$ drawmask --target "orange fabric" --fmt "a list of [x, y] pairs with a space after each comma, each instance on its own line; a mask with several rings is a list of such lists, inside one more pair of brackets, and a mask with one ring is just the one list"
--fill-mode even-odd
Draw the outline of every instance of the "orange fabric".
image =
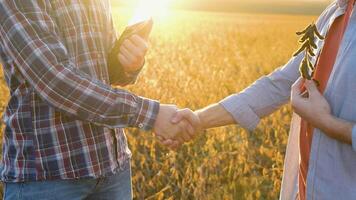
[[[348, 6], [346, 13], [344, 15], [337, 18], [332, 25], [326, 37], [324, 46], [321, 53], [316, 66], [316, 70], [314, 78], [320, 82], [319, 91], [322, 93], [324, 93], [328, 80], [336, 60], [337, 54], [345, 31], [350, 17], [352, 13], [353, 7], [355, 0], [350, 0]], [[307, 176], [309, 164], [310, 151], [312, 142], [312, 134], [314, 128], [304, 120], [302, 119], [301, 125], [300, 136], [300, 156], [299, 179], [299, 200], [306, 200], [306, 194]]]

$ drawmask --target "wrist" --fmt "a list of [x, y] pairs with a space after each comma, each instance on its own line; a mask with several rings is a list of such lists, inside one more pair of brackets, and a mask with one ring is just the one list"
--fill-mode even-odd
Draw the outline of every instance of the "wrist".
[[207, 121], [206, 112], [203, 110], [200, 110], [196, 111], [196, 113], [198, 117], [200, 120], [201, 125], [201, 129], [205, 130], [209, 128], [208, 125], [209, 123]]
[[336, 117], [330, 114], [331, 115], [325, 115], [320, 121], [322, 122], [318, 128], [321, 130], [330, 137], [347, 144], [352, 144], [353, 133], [353, 129], [355, 125], [353, 122], [347, 121]]
[[130, 127], [135, 127], [145, 131], [149, 131], [155, 129], [156, 123], [157, 123], [157, 119], [159, 116], [161, 108], [161, 106], [159, 102], [154, 100], [143, 98], [145, 97], [136, 97], [136, 101], [135, 103], [137, 112], [133, 116], [131, 120]]
[[215, 127], [226, 126], [226, 125], [235, 124], [235, 122], [231, 114], [223, 107], [219, 104], [214, 104], [204, 109], [197, 111], [198, 117], [200, 118], [201, 124], [203, 129], [207, 129]]
[[318, 124], [318, 128], [324, 131], [325, 132], [331, 132], [332, 130], [333, 124], [335, 124], [335, 122], [336, 118], [330, 114], [326, 114], [328, 115], [325, 115], [321, 117], [320, 118], [320, 123]]

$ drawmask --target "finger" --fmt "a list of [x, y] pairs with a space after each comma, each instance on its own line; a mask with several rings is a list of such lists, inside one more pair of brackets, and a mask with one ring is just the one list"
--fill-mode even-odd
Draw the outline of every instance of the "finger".
[[170, 150], [174, 150], [175, 151], [181, 146], [180, 142], [179, 142], [175, 140], [169, 140], [165, 141], [161, 144], [163, 145], [170, 149]]
[[185, 143], [185, 139], [181, 136], [179, 136], [174, 139], [176, 140], [180, 143], [182, 144]]
[[120, 51], [121, 54], [125, 56], [129, 63], [134, 63], [136, 61], [136, 57], [131, 53], [129, 51], [125, 46], [121, 46]]
[[304, 84], [304, 80], [303, 78], [299, 78], [292, 87], [291, 96], [291, 104], [293, 109], [297, 112], [301, 106], [302, 108], [304, 104], [305, 104], [308, 99], [304, 98], [302, 92], [301, 86]]
[[195, 122], [195, 120], [193, 116], [191, 115], [194, 115], [193, 111], [189, 110], [191, 109], [186, 108], [184, 109], [182, 109], [177, 112], [174, 117], [173, 117], [171, 122], [174, 123], [178, 123], [184, 119], [188, 120], [193, 126], [195, 124], [190, 122], [192, 121]]
[[159, 141], [163, 143], [164, 141], [168, 141], [166, 140], [162, 137], [163, 136], [158, 135], [155, 135]]
[[173, 150], [177, 150], [183, 143], [182, 143], [178, 141], [173, 141], [173, 144], [169, 147]]
[[298, 78], [296, 82], [292, 85], [292, 90], [299, 91], [301, 92], [301, 88], [305, 80], [305, 79], [301, 77], [299, 78]]
[[144, 52], [146, 53], [148, 49], [148, 42], [141, 37], [137, 35], [133, 35], [130, 39], [133, 44]]
[[119, 60], [122, 65], [127, 66], [129, 65], [129, 61], [128, 60], [124, 55], [120, 53], [118, 57], [119, 57]]
[[171, 121], [171, 123], [176, 124], [177, 124], [183, 120], [185, 116], [184, 116], [182, 112], [177, 111], [175, 115], [173, 117]]
[[306, 80], [305, 82], [305, 86], [308, 92], [310, 97], [312, 97], [316, 95], [318, 95], [321, 93], [318, 90], [318, 89], [314, 81], [310, 80]]
[[191, 137], [191, 139], [194, 139], [196, 131], [195, 130], [191, 124], [189, 123], [187, 123], [186, 126], [186, 131]]
[[301, 92], [301, 87], [304, 81], [304, 79], [302, 78], [300, 78], [293, 84], [291, 94], [292, 99], [300, 98], [300, 95], [302, 91]]
[[184, 142], [190, 142], [192, 139], [190, 135], [186, 132], [184, 131], [182, 134], [182, 136], [184, 140]]
[[135, 58], [140, 58], [144, 57], [145, 52], [143, 50], [136, 46], [134, 44], [131, 40], [126, 40], [123, 44], [123, 45], [130, 53], [131, 54], [135, 56]]
[[[177, 123], [175, 130], [174, 129], [175, 134], [172, 134], [170, 138], [170, 139], [175, 140], [181, 143], [184, 143], [185, 141], [185, 140], [182, 135], [182, 134], [184, 130], [184, 124], [183, 126], [180, 122], [178, 125]], [[171, 131], [173, 131], [172, 129]]]
[[173, 140], [167, 139], [169, 140], [165, 140], [161, 142], [162, 144], [163, 145], [169, 147], [173, 145], [174, 145], [174, 144]]
[[187, 132], [188, 122], [184, 121], [182, 121], [179, 125], [180, 128], [182, 132], [180, 133], [180, 137], [182, 137], [185, 143], [186, 142], [190, 142], [188, 141], [192, 140], [192, 136]]
[[185, 132], [181, 132], [175, 139], [181, 143], [185, 143], [191, 141], [190, 136], [189, 134], [184, 131]]
[[200, 119], [197, 117], [193, 111], [187, 108], [185, 109], [183, 109], [177, 112], [180, 114], [178, 114], [172, 119], [172, 123], [177, 123], [177, 120], [180, 121], [183, 119], [187, 120], [191, 125], [195, 128], [199, 127], [200, 123]]

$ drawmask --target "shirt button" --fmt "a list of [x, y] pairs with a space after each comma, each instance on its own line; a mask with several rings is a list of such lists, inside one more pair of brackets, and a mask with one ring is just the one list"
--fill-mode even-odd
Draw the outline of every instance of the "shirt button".
[[138, 126], [141, 130], [144, 126], [141, 122]]

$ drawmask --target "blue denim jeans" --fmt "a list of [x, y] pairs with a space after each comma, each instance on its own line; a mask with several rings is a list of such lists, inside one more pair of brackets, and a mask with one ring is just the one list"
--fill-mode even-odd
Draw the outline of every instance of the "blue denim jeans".
[[64, 180], [47, 181], [37, 182], [13, 183], [5, 183], [4, 199], [7, 200], [132, 200], [131, 175], [131, 168], [129, 163], [123, 170], [112, 176], [95, 179]]

